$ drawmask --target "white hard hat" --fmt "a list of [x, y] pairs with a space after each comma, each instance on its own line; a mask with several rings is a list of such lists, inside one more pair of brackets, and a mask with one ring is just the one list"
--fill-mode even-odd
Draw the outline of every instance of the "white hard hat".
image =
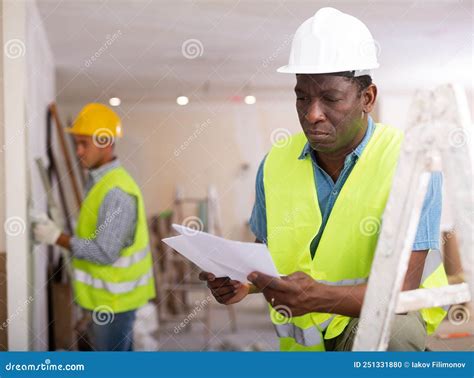
[[369, 30], [359, 19], [329, 7], [319, 9], [315, 15], [304, 22], [297, 30], [294, 36], [288, 65], [280, 67], [277, 71], [284, 73], [309, 74], [317, 74], [355, 71], [353, 76], [358, 76], [370, 74], [370, 69], [378, 68], [376, 44]]

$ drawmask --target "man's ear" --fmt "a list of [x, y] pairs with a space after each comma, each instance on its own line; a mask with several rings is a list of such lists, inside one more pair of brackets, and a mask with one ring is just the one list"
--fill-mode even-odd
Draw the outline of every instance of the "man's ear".
[[364, 90], [363, 97], [363, 109], [366, 114], [370, 113], [374, 108], [377, 96], [377, 88], [375, 84], [371, 84]]

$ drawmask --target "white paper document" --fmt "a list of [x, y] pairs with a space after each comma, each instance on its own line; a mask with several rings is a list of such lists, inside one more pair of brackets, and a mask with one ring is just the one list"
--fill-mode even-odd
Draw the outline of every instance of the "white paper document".
[[173, 223], [173, 228], [181, 235], [163, 239], [164, 242], [205, 271], [212, 273], [217, 277], [223, 277], [228, 276], [232, 279], [246, 283], [248, 274], [254, 271], [258, 271], [274, 277], [279, 277], [278, 273], [266, 245], [255, 243], [249, 243], [229, 240], [179, 225]]

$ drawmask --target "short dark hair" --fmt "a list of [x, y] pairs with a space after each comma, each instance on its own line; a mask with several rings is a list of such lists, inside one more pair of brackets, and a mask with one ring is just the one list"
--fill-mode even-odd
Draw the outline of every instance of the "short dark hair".
[[352, 82], [355, 82], [358, 87], [358, 95], [360, 96], [361, 93], [372, 84], [372, 79], [370, 75], [364, 75], [355, 77], [355, 71], [344, 71], [342, 72], [337, 72], [328, 74], [330, 75], [337, 76], [341, 76], [346, 78]]
[[372, 80], [371, 76], [367, 75], [361, 75], [363, 76], [354, 77], [350, 79], [357, 84], [358, 88], [358, 93], [361, 94], [361, 92], [367, 88], [372, 84]]

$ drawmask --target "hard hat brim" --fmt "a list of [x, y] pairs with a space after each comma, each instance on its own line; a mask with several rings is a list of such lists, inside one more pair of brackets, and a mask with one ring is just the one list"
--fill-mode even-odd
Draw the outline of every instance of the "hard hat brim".
[[83, 131], [82, 132], [78, 132], [78, 131], [73, 128], [75, 127], [64, 127], [63, 129], [66, 133], [74, 135], [92, 136], [94, 134], [92, 133], [87, 133]]
[[368, 70], [375, 69], [379, 67], [378, 62], [370, 67], [333, 67], [329, 68], [309, 66], [296, 66], [288, 65], [282, 66], [277, 69], [277, 72], [281, 73], [302, 74], [327, 74], [341, 72], [351, 71]]
[[63, 128], [64, 132], [71, 134], [75, 134], [78, 135], [78, 134], [74, 129], [73, 127], [65, 127]]
[[[95, 133], [80, 132], [76, 131], [73, 127], [64, 127], [63, 130], [67, 133], [74, 135], [93, 136], [94, 134]], [[123, 135], [121, 131], [112, 137], [115, 139], [123, 138], [122, 137]]]

